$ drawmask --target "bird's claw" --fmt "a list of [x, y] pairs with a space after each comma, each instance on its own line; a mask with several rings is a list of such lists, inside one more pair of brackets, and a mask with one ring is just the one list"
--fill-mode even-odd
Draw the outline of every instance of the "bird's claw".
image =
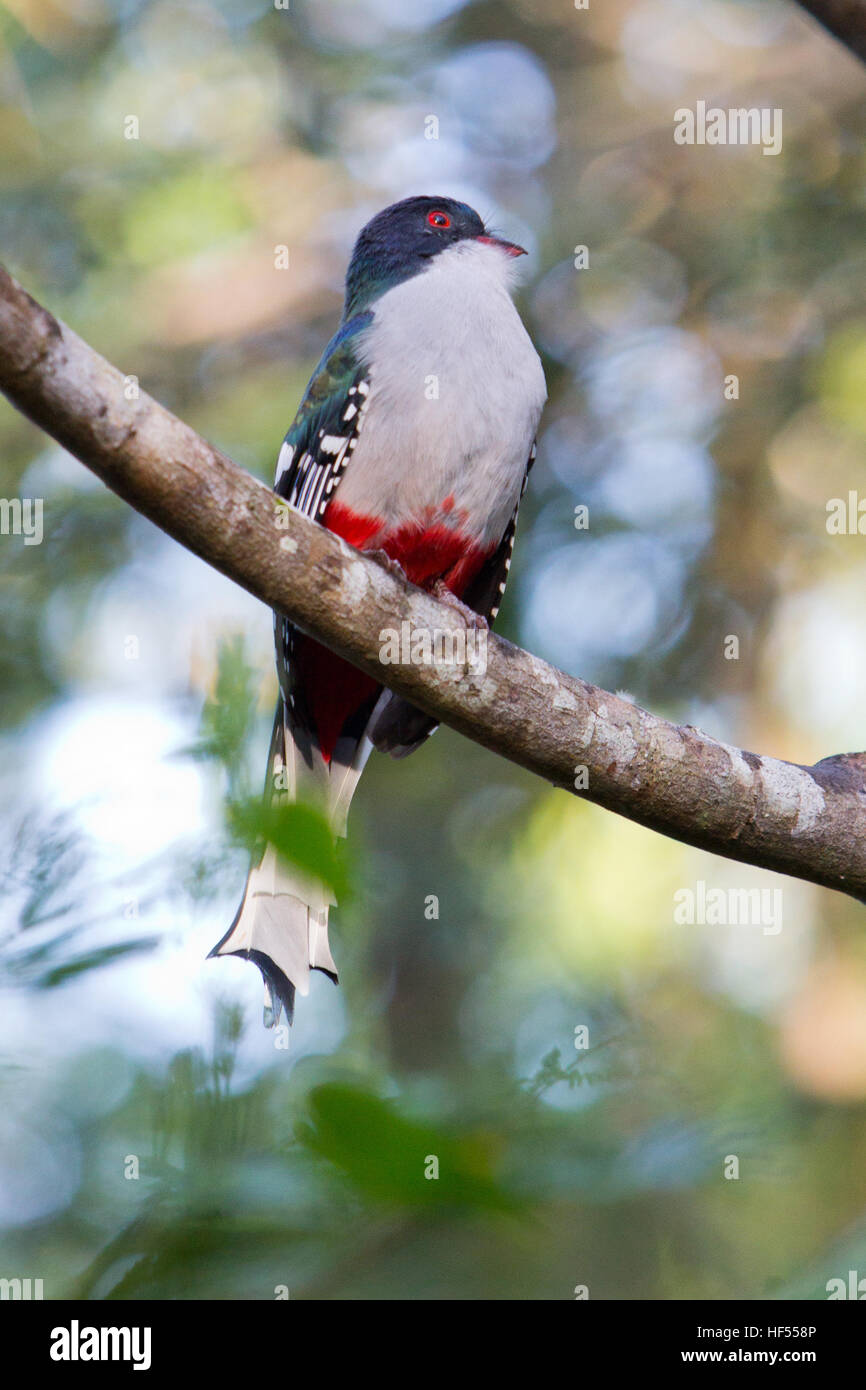
[[450, 590], [442, 579], [438, 579], [433, 586], [432, 593], [437, 598], [460, 613], [468, 627], [485, 632], [489, 630], [489, 624], [486, 618], [468, 606], [456, 595]]
[[365, 552], [368, 557], [374, 560], [383, 567], [386, 571], [395, 576], [407, 580], [406, 572], [400, 562], [393, 558], [383, 549], [378, 549]]

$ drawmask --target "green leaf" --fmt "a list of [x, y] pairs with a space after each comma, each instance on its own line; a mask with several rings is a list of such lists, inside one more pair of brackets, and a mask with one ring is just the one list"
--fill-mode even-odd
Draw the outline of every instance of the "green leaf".
[[32, 981], [35, 987], [45, 989], [55, 988], [80, 975], [113, 963], [118, 960], [130, 955], [153, 950], [158, 944], [161, 938], [155, 935], [103, 946], [83, 953], [67, 961], [50, 968]]
[[284, 861], [326, 885], [341, 902], [349, 895], [349, 882], [346, 868], [337, 851], [332, 831], [325, 815], [316, 808], [304, 803], [287, 803], [271, 807], [257, 799], [229, 804], [228, 813], [230, 831], [235, 839], [246, 846], [252, 854], [260, 852], [266, 842], [272, 844]]
[[[363, 1194], [383, 1204], [425, 1209], [448, 1207], [476, 1210], [515, 1212], [520, 1208], [517, 1199], [497, 1182], [492, 1172], [492, 1152], [497, 1146], [486, 1133], [452, 1137], [437, 1128], [403, 1118], [394, 1105], [358, 1087], [329, 1082], [312, 1091], [309, 1098], [310, 1122], [299, 1127], [298, 1139], [310, 1150], [334, 1163]], [[436, 1161], [438, 1177], [428, 1176]]]
[[179, 751], [178, 756], [187, 756], [199, 759], [213, 759], [221, 763], [227, 771], [231, 790], [235, 795], [243, 784], [244, 756], [247, 742], [255, 721], [258, 701], [258, 673], [247, 661], [243, 636], [235, 634], [220, 643], [217, 674], [213, 695], [206, 701], [201, 718], [201, 735], [196, 743]]

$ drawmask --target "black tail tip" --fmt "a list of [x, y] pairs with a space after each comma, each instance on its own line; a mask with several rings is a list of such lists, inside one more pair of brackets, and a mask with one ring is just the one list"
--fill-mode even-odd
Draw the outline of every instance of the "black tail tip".
[[[294, 1017], [295, 987], [267, 953], [256, 950], [243, 949], [226, 953], [253, 962], [259, 969], [266, 984], [274, 999], [278, 1001], [276, 1008], [266, 1006], [264, 1023], [267, 1028], [273, 1028], [279, 1020], [280, 1006], [285, 1010], [287, 1023], [291, 1025]], [[226, 938], [223, 938], [208, 954], [206, 959], [218, 958]]]
[[[267, 986], [285, 1011], [287, 1024], [291, 1025], [294, 1017], [295, 987], [267, 954], [253, 949], [240, 953], [257, 965]], [[273, 1008], [271, 1022], [265, 1021], [265, 1027], [273, 1027], [278, 1020], [279, 1010]]]

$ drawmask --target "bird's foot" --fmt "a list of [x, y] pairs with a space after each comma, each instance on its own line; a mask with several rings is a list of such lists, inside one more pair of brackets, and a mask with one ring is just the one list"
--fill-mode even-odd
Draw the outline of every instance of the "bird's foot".
[[467, 605], [447, 587], [444, 581], [440, 578], [433, 585], [432, 592], [434, 596], [454, 609], [462, 616], [467, 627], [486, 632], [490, 629], [487, 619]]
[[393, 558], [383, 549], [378, 549], [365, 552], [369, 558], [373, 559], [388, 572], [394, 576], [407, 580], [406, 572], [400, 562]]

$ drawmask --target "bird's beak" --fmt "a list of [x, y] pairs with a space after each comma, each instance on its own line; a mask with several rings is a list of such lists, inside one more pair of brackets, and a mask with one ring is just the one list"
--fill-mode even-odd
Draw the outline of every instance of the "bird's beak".
[[501, 238], [491, 235], [484, 234], [475, 238], [481, 243], [498, 247], [509, 256], [516, 257], [528, 254], [525, 248]]

